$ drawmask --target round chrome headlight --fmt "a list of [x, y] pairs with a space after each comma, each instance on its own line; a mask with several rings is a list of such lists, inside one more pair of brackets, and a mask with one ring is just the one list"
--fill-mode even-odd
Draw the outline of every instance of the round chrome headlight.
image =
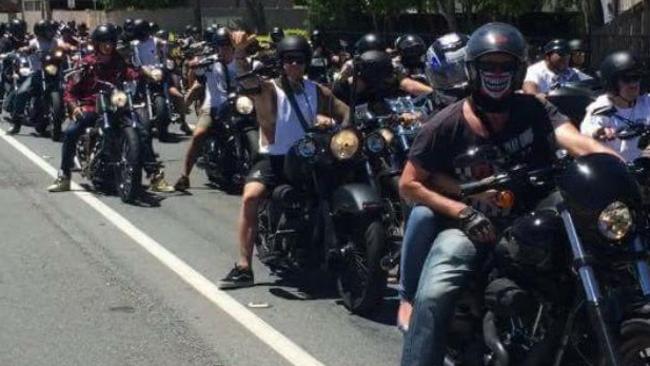
[[63, 54], [64, 55], [62, 51], [60, 50], [58, 50], [54, 53], [54, 57], [58, 59], [59, 59], [63, 58]]
[[117, 108], [121, 108], [125, 107], [128, 101], [128, 99], [127, 94], [121, 91], [115, 91], [112, 93], [111, 98], [111, 104]]
[[383, 151], [386, 147], [386, 141], [382, 135], [378, 132], [369, 134], [366, 138], [365, 143], [366, 148], [369, 152], [373, 154], [377, 154]]
[[628, 206], [619, 201], [615, 201], [606, 207], [599, 216], [598, 221], [598, 226], [599, 232], [609, 240], [617, 241], [623, 239], [630, 231], [633, 227], [633, 216]]
[[250, 98], [246, 96], [240, 96], [236, 99], [235, 103], [235, 107], [237, 112], [243, 115], [248, 115], [252, 113], [254, 109], [254, 104], [251, 98]]
[[51, 64], [45, 66], [45, 70], [47, 74], [52, 76], [56, 75], [58, 71], [58, 67], [55, 65]]
[[392, 142], [394, 138], [394, 132], [387, 128], [383, 128], [379, 130], [379, 132], [383, 137], [388, 145], [390, 145]]
[[338, 132], [332, 136], [330, 144], [330, 149], [335, 158], [339, 160], [346, 160], [351, 158], [355, 155], [358, 150], [359, 146], [359, 139], [357, 135], [353, 130], [345, 129]]
[[296, 146], [298, 155], [304, 158], [311, 158], [315, 156], [317, 151], [317, 147], [315, 141], [310, 138], [304, 138], [298, 142], [297, 147]]
[[154, 81], [159, 82], [163, 79], [163, 71], [159, 69], [152, 69], [150, 73], [151, 76]]
[[175, 66], [175, 62], [172, 60], [171, 59], [167, 59], [165, 62], [165, 65], [168, 70], [174, 70]]
[[28, 67], [20, 67], [19, 70], [19, 75], [23, 77], [26, 77], [30, 75], [31, 71], [32, 70]]

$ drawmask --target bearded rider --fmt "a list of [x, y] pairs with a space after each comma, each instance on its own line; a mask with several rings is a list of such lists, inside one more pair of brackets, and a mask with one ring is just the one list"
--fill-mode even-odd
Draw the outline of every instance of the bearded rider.
[[[512, 218], [496, 204], [496, 193], [491, 191], [471, 197], [469, 201], [460, 201], [458, 184], [485, 178], [454, 168], [452, 161], [470, 148], [482, 145], [494, 145], [501, 148], [509, 161], [536, 166], [544, 166], [552, 162], [556, 145], [575, 156], [593, 153], [615, 153], [587, 136], [581, 135], [565, 116], [549, 103], [530, 95], [515, 93], [522, 85], [525, 69], [526, 43], [521, 33], [514, 27], [501, 23], [490, 23], [479, 28], [469, 39], [466, 51], [466, 62], [471, 92], [470, 96], [444, 109], [427, 122], [416, 138], [400, 181], [400, 190], [403, 197], [434, 212], [436, 216], [431, 225], [440, 225], [440, 230], [425, 261], [414, 301], [414, 311], [405, 336], [401, 365], [414, 365], [441, 366], [445, 355], [447, 329], [453, 314], [456, 299], [478, 268], [500, 233]], [[477, 169], [476, 173], [485, 173], [485, 169]]]
[[[96, 110], [96, 97], [103, 86], [97, 80], [106, 81], [116, 85], [126, 80], [135, 80], [140, 76], [137, 71], [128, 67], [124, 59], [116, 52], [117, 34], [116, 26], [109, 24], [105, 24], [97, 27], [90, 36], [94, 46], [94, 53], [86, 56], [82, 61], [84, 68], [78, 81], [72, 77], [66, 86], [64, 100], [72, 117], [73, 121], [65, 131], [62, 149], [61, 167], [56, 181], [47, 190], [51, 192], [62, 192], [70, 190], [71, 172], [74, 162], [76, 142], [86, 129], [93, 126], [100, 117]], [[143, 137], [143, 141], [150, 141], [144, 144], [143, 157], [145, 169], [151, 178], [151, 190], [159, 192], [169, 192], [174, 190], [164, 181], [164, 175], [155, 159], [150, 140], [148, 129], [139, 124], [140, 128], [139, 134]]]
[[[338, 121], [345, 123], [348, 117], [348, 107], [334, 96], [329, 89], [305, 78], [307, 64], [311, 57], [311, 48], [305, 37], [295, 36], [287, 36], [278, 43], [277, 49], [282, 67], [280, 79], [274, 80], [265, 80], [259, 77], [247, 78], [241, 81], [244, 87], [256, 91], [251, 96], [254, 102], [260, 129], [260, 152], [263, 156], [252, 168], [244, 187], [239, 224], [239, 259], [232, 270], [219, 283], [219, 288], [233, 288], [253, 285], [252, 259], [254, 244], [254, 239], [257, 228], [257, 212], [260, 201], [269, 191], [282, 182], [284, 156], [293, 144], [305, 135], [303, 124], [327, 127]], [[237, 31], [233, 36], [238, 73], [244, 73], [250, 70], [251, 66], [246, 57], [245, 49], [255, 37]], [[292, 97], [298, 109], [292, 107]]]

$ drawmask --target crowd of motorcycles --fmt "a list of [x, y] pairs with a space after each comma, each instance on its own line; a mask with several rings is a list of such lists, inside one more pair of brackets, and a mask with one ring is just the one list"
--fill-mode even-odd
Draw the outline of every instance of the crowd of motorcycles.
[[[649, 166], [640, 162], [626, 166], [607, 156], [589, 156], [575, 160], [561, 155], [553, 167], [539, 172], [520, 166], [506, 168], [498, 175], [461, 187], [464, 196], [494, 188], [502, 192], [506, 206], [515, 200], [530, 201], [554, 191], [553, 200], [528, 208], [506, 233], [509, 239], [500, 245], [458, 305], [450, 336], [448, 365], [650, 365], [650, 270], [647, 263], [648, 208], [638, 187], [647, 183]], [[401, 244], [410, 206], [399, 195], [399, 180], [411, 143], [424, 122], [441, 107], [432, 96], [417, 97], [402, 95], [385, 100], [388, 107], [381, 115], [364, 105], [356, 106], [350, 126], [309, 130], [286, 157], [287, 184], [276, 187], [259, 209], [259, 226], [255, 243], [259, 258], [275, 275], [292, 277], [316, 269], [332, 279], [346, 307], [354, 313], [369, 314], [380, 305], [390, 276], [398, 276]], [[143, 145], [152, 143], [141, 138], [137, 124], [145, 120], [158, 138], [167, 137], [170, 125], [184, 121], [168, 94], [168, 82], [173, 82], [184, 95], [193, 94], [196, 85], [205, 84], [205, 73], [220, 58], [198, 31], [189, 26], [186, 34], [172, 39], [165, 31], [154, 30], [167, 51], [160, 64], [151, 66], [150, 78], [117, 85], [106, 82], [96, 101], [100, 119], [78, 142], [75, 161], [82, 174], [99, 191], [118, 194], [124, 202], [134, 202], [142, 192]], [[78, 42], [73, 49], [54, 48], [41, 56], [42, 70], [33, 71], [31, 57], [18, 50], [2, 54], [3, 110], [11, 110], [12, 97], [26, 78], [39, 71], [40, 91], [32, 97], [25, 112], [25, 122], [58, 142], [66, 116], [62, 98], [65, 82], [83, 70], [82, 58], [94, 49], [82, 30], [73, 35]], [[212, 133], [204, 145], [199, 163], [210, 181], [222, 189], [237, 192], [258, 155], [259, 135], [253, 100], [234, 87]], [[581, 121], [586, 106], [598, 95], [597, 82], [559, 84], [547, 97], [576, 122]], [[310, 78], [331, 85], [344, 63], [354, 57], [343, 48], [333, 65], [330, 58], [314, 56]], [[260, 49], [250, 52], [264, 65], [251, 72], [269, 79], [277, 76], [278, 68], [268, 50]], [[499, 151], [478, 147], [457, 160], [460, 165], [483, 159], [495, 159]], [[621, 139], [638, 138], [645, 145], [650, 144], [650, 129], [632, 128], [618, 132]], [[117, 48], [127, 56], [131, 50], [127, 37]], [[202, 99], [199, 95], [191, 105], [197, 112]], [[59, 32], [70, 25], [59, 24]]]

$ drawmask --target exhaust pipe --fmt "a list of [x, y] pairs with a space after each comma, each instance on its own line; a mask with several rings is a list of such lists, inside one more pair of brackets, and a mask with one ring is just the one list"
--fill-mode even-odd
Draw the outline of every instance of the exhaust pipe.
[[496, 360], [495, 366], [509, 366], [509, 357], [508, 353], [499, 338], [497, 332], [494, 313], [489, 310], [485, 315], [483, 321], [483, 328], [484, 342], [493, 353]]

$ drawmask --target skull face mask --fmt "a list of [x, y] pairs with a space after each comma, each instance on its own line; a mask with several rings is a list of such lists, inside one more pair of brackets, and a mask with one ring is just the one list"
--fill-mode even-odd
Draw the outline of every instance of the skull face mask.
[[480, 84], [481, 88], [480, 90], [482, 94], [496, 100], [499, 100], [507, 96], [510, 92], [514, 74], [513, 72], [497, 72], [479, 71]]

